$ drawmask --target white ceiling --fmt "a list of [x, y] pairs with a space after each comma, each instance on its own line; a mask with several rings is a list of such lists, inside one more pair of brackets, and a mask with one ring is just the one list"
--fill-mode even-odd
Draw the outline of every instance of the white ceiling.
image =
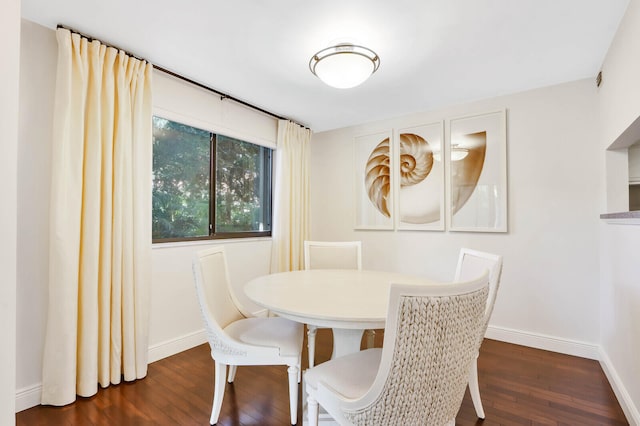
[[[22, 17], [50, 28], [62, 24], [121, 48], [189, 78], [320, 131], [437, 108], [442, 106], [585, 78], [595, 78], [626, 8], [630, 0], [299, 0], [22, 0]], [[349, 41], [366, 46], [377, 52], [381, 59], [380, 69], [366, 82], [357, 88], [343, 90], [327, 87], [308, 70], [308, 61], [315, 52], [339, 41]]]

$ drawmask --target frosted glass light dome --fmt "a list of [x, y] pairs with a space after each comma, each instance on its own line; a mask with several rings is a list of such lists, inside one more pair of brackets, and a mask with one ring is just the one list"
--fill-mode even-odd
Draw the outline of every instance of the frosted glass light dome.
[[380, 62], [379, 58], [376, 53], [364, 47], [350, 44], [340, 44], [322, 50], [316, 53], [311, 59], [309, 65], [311, 72], [321, 79], [325, 83], [330, 86], [343, 89], [355, 87], [361, 84], [365, 81], [378, 69]]
[[462, 160], [468, 156], [469, 150], [465, 148], [461, 148], [459, 147], [455, 144], [453, 144], [451, 152], [451, 160], [454, 161], [458, 161]]

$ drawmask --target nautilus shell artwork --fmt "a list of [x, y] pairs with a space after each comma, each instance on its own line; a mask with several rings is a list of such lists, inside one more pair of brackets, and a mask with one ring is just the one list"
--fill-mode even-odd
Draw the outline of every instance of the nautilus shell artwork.
[[380, 213], [387, 217], [390, 217], [391, 195], [391, 174], [390, 147], [389, 138], [386, 138], [376, 146], [371, 153], [367, 161], [365, 169], [365, 186], [369, 198]]
[[[440, 141], [432, 145], [422, 136], [412, 133], [401, 133], [399, 137], [397, 166], [399, 179], [398, 210], [400, 222], [410, 224], [427, 224], [441, 220], [441, 202], [444, 189]], [[455, 148], [465, 152], [466, 156], [458, 161], [451, 161], [452, 195], [452, 208], [454, 213], [464, 205], [475, 189], [483, 167], [486, 147], [486, 132], [480, 132], [459, 137]], [[381, 214], [391, 218], [392, 204], [391, 196], [392, 168], [390, 156], [390, 139], [386, 138], [374, 147], [368, 158], [365, 169], [365, 186], [369, 200]]]
[[[399, 157], [398, 161], [400, 184], [400, 221], [408, 223], [428, 223], [438, 220], [440, 216], [440, 196], [428, 193], [442, 190], [442, 183], [439, 174], [431, 178], [431, 182], [434, 186], [430, 192], [428, 188], [425, 193], [425, 187], [429, 182], [429, 177], [434, 167], [442, 167], [439, 163], [435, 164], [434, 153], [440, 147], [433, 147], [422, 137], [412, 133], [401, 133], [399, 143]], [[389, 139], [387, 138], [378, 144], [373, 150], [367, 162], [365, 170], [365, 185], [369, 198], [373, 204], [383, 215], [390, 217], [391, 202], [390, 198], [391, 180], [390, 175], [391, 171], [389, 153]]]

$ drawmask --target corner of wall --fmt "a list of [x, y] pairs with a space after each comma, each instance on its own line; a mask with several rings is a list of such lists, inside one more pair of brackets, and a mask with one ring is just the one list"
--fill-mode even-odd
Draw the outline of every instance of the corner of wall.
[[599, 353], [601, 366], [611, 386], [630, 425], [635, 426], [640, 425], [640, 413], [639, 409], [635, 404], [607, 354], [601, 347]]

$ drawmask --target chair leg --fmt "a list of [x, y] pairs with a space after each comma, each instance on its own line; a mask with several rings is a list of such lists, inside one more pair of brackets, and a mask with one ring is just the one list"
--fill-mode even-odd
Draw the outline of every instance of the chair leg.
[[234, 381], [237, 369], [237, 365], [230, 365], [229, 368], [228, 376], [227, 381], [229, 383], [233, 383], [233, 381]]
[[469, 374], [469, 389], [471, 396], [478, 418], [483, 419], [485, 418], [485, 414], [483, 408], [480, 396], [479, 385], [478, 381], [477, 358], [473, 363]]
[[307, 401], [308, 422], [308, 426], [318, 426], [318, 416], [319, 412], [317, 400], [311, 396], [308, 396]]
[[301, 354], [298, 359], [298, 372], [297, 383], [300, 384], [301, 382], [302, 375], [301, 362], [301, 356], [302, 358]]
[[296, 365], [289, 365], [288, 368], [289, 396], [290, 398], [290, 410], [291, 424], [294, 425], [297, 423], [298, 391], [298, 380], [300, 368]]
[[308, 329], [307, 333], [308, 339], [309, 364], [309, 368], [314, 367], [315, 351], [315, 340], [317, 329], [317, 327], [312, 325], [307, 325]]
[[374, 348], [375, 346], [375, 334], [376, 334], [375, 330], [371, 329], [367, 330], [366, 331], [366, 345], [367, 349]]
[[224, 395], [225, 389], [225, 382], [227, 367], [224, 363], [215, 362], [214, 395], [213, 402], [212, 411], [210, 419], [210, 424], [215, 425], [218, 420]]

